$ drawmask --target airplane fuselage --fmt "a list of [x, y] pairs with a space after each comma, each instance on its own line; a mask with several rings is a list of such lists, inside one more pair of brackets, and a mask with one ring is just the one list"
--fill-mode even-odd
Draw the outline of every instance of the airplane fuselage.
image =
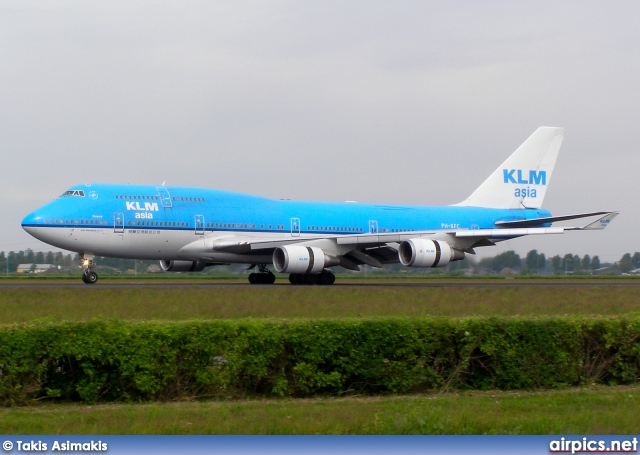
[[[524, 220], [549, 216], [549, 211], [538, 209], [491, 209], [474, 207], [385, 205], [277, 200], [239, 193], [190, 187], [165, 187], [105, 184], [76, 185], [62, 196], [27, 216], [23, 221], [23, 227], [33, 236], [47, 243], [67, 250], [101, 256], [144, 259], [191, 259], [190, 254], [180, 250], [200, 238], [204, 239], [245, 236], [284, 239], [302, 236], [323, 239], [329, 236], [346, 236], [360, 234], [408, 233], [418, 231], [438, 231], [495, 228], [496, 221]], [[211, 257], [212, 261], [248, 263], [247, 256], [221, 252]], [[270, 262], [270, 254], [266, 254], [263, 262]]]

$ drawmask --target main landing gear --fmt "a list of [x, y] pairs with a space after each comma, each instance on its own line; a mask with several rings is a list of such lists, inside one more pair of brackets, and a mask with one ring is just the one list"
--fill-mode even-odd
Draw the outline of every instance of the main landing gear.
[[330, 285], [334, 284], [335, 280], [335, 276], [330, 270], [324, 269], [321, 273], [317, 274], [289, 274], [289, 282], [293, 285]]
[[[332, 285], [335, 281], [335, 275], [327, 269], [323, 269], [319, 274], [289, 274], [289, 282], [293, 285]], [[266, 264], [258, 264], [259, 273], [251, 273], [248, 278], [251, 284], [273, 284], [276, 278], [274, 274], [268, 269]], [[250, 268], [256, 267], [253, 263]]]
[[82, 277], [82, 281], [87, 284], [95, 284], [98, 279], [98, 275], [92, 269], [94, 262], [90, 259], [84, 259], [82, 264], [85, 268]]
[[274, 274], [269, 270], [265, 264], [258, 264], [259, 273], [251, 273], [248, 277], [250, 284], [273, 284], [276, 278]]

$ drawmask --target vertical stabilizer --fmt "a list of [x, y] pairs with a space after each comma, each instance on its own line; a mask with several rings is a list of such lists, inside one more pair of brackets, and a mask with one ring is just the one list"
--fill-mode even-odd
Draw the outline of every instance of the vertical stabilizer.
[[455, 205], [462, 206], [472, 206], [492, 208], [541, 208], [564, 135], [564, 128], [556, 127], [540, 127], [514, 152], [464, 201]]

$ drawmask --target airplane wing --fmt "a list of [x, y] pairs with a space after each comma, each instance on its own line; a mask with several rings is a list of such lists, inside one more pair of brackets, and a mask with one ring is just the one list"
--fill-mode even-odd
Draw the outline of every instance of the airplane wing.
[[[533, 220], [506, 222], [497, 222], [497, 226], [506, 226], [489, 229], [477, 229], [431, 230], [394, 233], [366, 233], [339, 235], [311, 236], [302, 235], [283, 239], [278, 239], [263, 237], [234, 235], [221, 238], [198, 240], [182, 248], [181, 253], [188, 253], [194, 257], [203, 258], [215, 252], [223, 252], [252, 255], [261, 254], [269, 254], [275, 249], [282, 246], [323, 241], [330, 241], [338, 248], [344, 251], [343, 255], [348, 257], [340, 264], [348, 268], [357, 267], [358, 264], [368, 264], [379, 268], [385, 263], [398, 262], [397, 253], [400, 243], [407, 240], [423, 237], [430, 238], [437, 236], [446, 238], [451, 247], [473, 254], [473, 247], [493, 245], [500, 241], [527, 235], [558, 234], [573, 230], [600, 230], [606, 228], [619, 212], [595, 212], [587, 214], [550, 217]], [[572, 227], [520, 227], [529, 225], [534, 226], [552, 222], [583, 218], [595, 215], [603, 215], [595, 221], [584, 226]]]
[[[452, 230], [435, 230], [415, 231], [399, 233], [367, 233], [323, 236], [322, 239], [334, 239], [338, 245], [372, 246], [392, 243], [397, 243], [417, 237], [430, 237], [437, 233], [451, 234], [457, 237], [509, 238], [518, 236], [542, 234], [560, 234], [570, 230], [598, 230], [606, 228], [612, 219], [617, 216], [620, 212], [594, 212], [594, 213], [543, 218], [532, 220], [505, 222], [496, 222], [500, 226], [513, 226], [513, 228], [506, 227], [502, 228], [470, 230], [466, 229]], [[239, 253], [259, 249], [271, 249], [281, 246], [320, 240], [317, 236], [302, 236], [275, 240], [271, 238], [243, 237], [236, 236], [213, 240], [211, 245], [212, 249]], [[556, 221], [562, 221], [593, 216], [595, 215], [605, 215], [594, 222], [581, 227], [522, 227], [528, 224], [534, 226]]]

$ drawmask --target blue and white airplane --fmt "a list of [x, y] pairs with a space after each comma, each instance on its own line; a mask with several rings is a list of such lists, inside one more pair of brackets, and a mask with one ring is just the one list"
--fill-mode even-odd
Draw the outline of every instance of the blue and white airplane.
[[[272, 284], [276, 276], [267, 268], [271, 264], [278, 273], [288, 273], [291, 284], [333, 284], [335, 277], [329, 268], [338, 266], [357, 271], [364, 264], [375, 267], [398, 262], [408, 267], [441, 267], [474, 253], [475, 248], [526, 235], [561, 234], [566, 231], [604, 229], [618, 212], [595, 212], [555, 217], [541, 208], [563, 138], [564, 129], [555, 127], [540, 127], [464, 201], [450, 206], [408, 206], [278, 200], [218, 190], [186, 187], [122, 185], [118, 184], [85, 184], [72, 187], [59, 198], [28, 215], [22, 222], [23, 228], [34, 237], [53, 246], [79, 253], [84, 265], [83, 282], [93, 284], [99, 278], [93, 269], [95, 256], [159, 260], [161, 268], [168, 272], [201, 271], [207, 266], [232, 263], [246, 263], [259, 271], [248, 276], [251, 283]], [[598, 216], [595, 221], [580, 227], [553, 227], [554, 222]]]

